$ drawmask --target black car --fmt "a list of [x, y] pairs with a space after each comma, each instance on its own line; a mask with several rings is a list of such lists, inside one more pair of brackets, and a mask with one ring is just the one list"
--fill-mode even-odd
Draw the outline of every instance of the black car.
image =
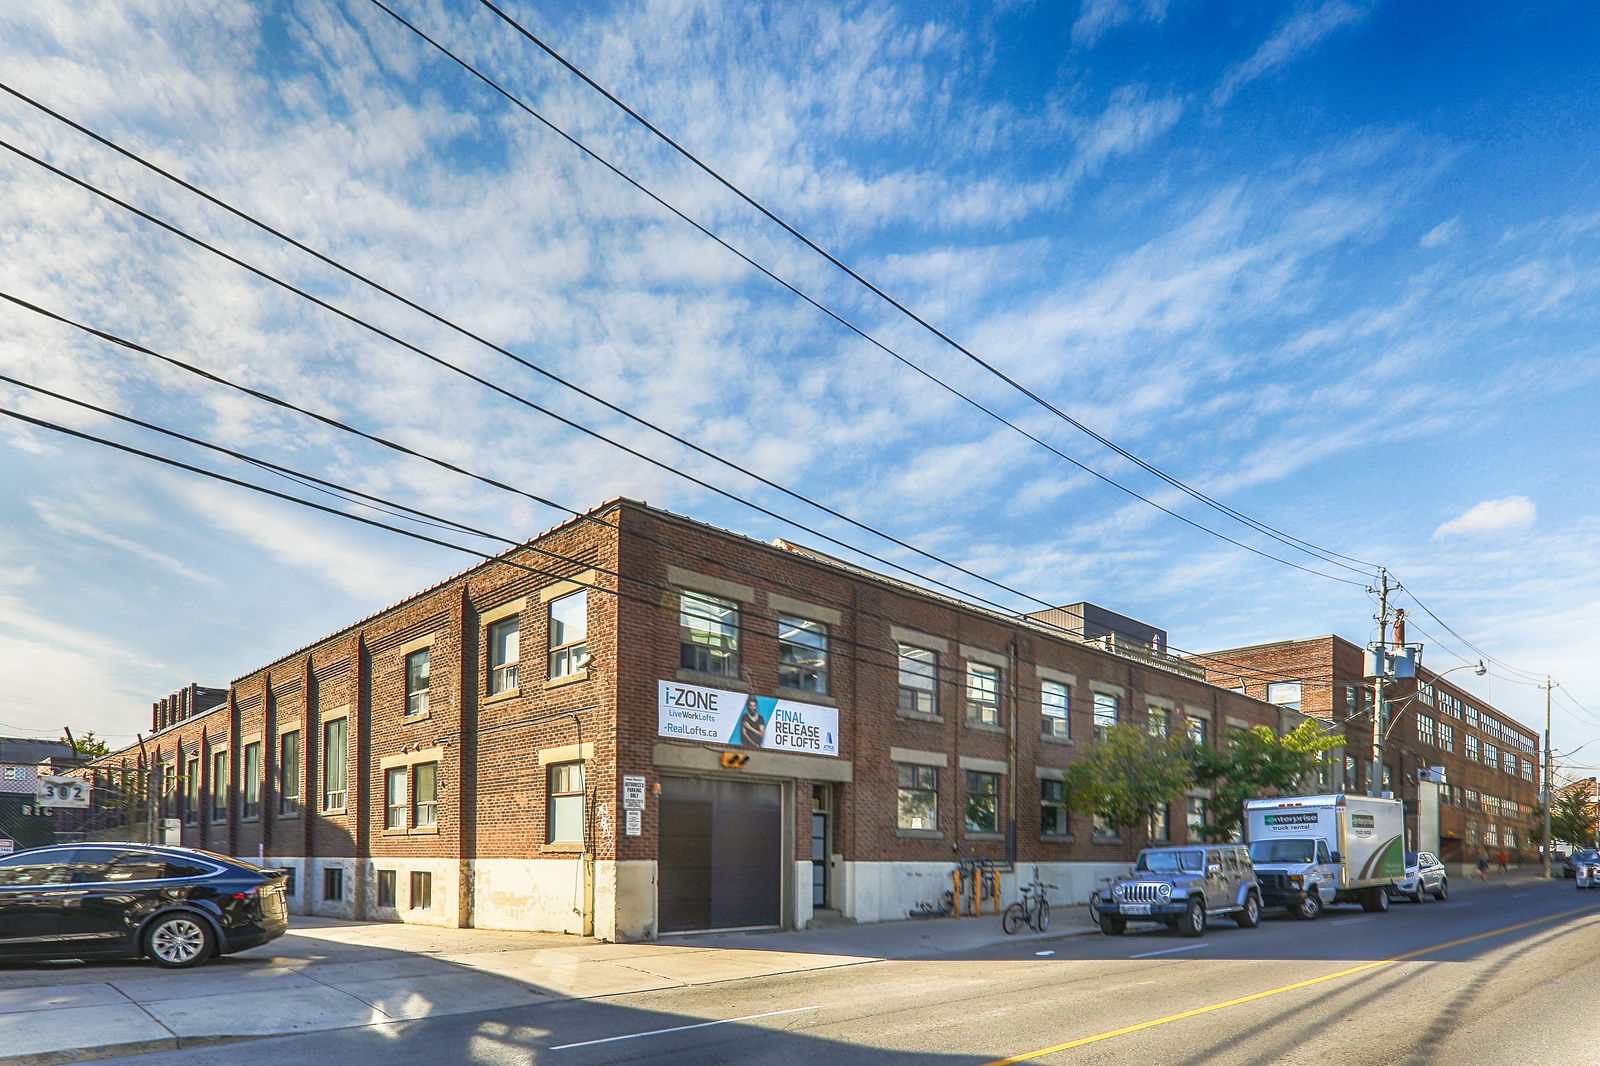
[[175, 847], [96, 842], [42, 847], [0, 857], [0, 959], [120, 957], [148, 956], [160, 966], [176, 968], [196, 966], [216, 954], [228, 954], [268, 942], [286, 932], [288, 915], [284, 886], [285, 873], [205, 851]]

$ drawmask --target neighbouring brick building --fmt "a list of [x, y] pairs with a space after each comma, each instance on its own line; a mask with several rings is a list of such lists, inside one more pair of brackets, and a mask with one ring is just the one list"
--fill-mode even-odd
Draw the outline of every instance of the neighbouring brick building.
[[[1540, 747], [1537, 734], [1474, 695], [1441, 679], [1443, 675], [1419, 666], [1417, 678], [1391, 681], [1385, 688], [1383, 770], [1380, 790], [1401, 798], [1406, 804], [1409, 848], [1436, 851], [1445, 862], [1469, 865], [1484, 851], [1493, 856], [1503, 849], [1514, 862], [1538, 862], [1537, 846], [1529, 842], [1538, 811]], [[1364, 679], [1363, 648], [1332, 635], [1222, 650], [1195, 657], [1211, 681], [1298, 711], [1342, 729], [1350, 739], [1339, 776], [1339, 785], [1351, 792], [1367, 792], [1373, 696], [1371, 682]], [[1425, 780], [1419, 769], [1444, 767], [1444, 781]]]
[[[1064, 805], [1061, 774], [1102, 726], [1124, 720], [1224, 744], [1229, 730], [1256, 725], [1291, 729], [1299, 714], [1207, 682], [1196, 666], [1165, 654], [1165, 633], [1141, 642], [1063, 631], [1049, 616], [1013, 617], [919, 589], [784, 542], [766, 544], [621, 499], [251, 672], [223, 691], [196, 689], [157, 704], [144, 755], [161, 785], [160, 816], [180, 820], [182, 842], [293, 868], [295, 907], [304, 912], [436, 924], [579, 932], [625, 940], [694, 929], [805, 925], [821, 910], [862, 922], [900, 918], [946, 890], [957, 858], [1013, 859], [1077, 900], [1147, 839], [1183, 841], [1207, 811], [1198, 792], [1126, 839]], [[1077, 604], [1066, 615], [1100, 625], [1119, 616]]]

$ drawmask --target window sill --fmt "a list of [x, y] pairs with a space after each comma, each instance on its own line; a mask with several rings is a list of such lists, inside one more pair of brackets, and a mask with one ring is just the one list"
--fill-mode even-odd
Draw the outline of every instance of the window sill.
[[970, 841], [1002, 841], [1006, 838], [1003, 833], [996, 831], [982, 831], [969, 829], [964, 833], [964, 838]]
[[585, 845], [581, 842], [565, 841], [550, 842], [543, 845], [542, 849], [545, 853], [582, 854], [585, 850]]
[[324, 808], [321, 813], [323, 816], [342, 816], [348, 813], [348, 807], [338, 807], [336, 808]]
[[903, 710], [896, 710], [897, 717], [908, 720], [943, 724], [944, 719], [941, 714]]
[[502, 702], [516, 698], [519, 694], [519, 687], [515, 686], [511, 688], [485, 696], [482, 702], [486, 705]]
[[1047, 844], [1070, 844], [1074, 843], [1074, 838], [1071, 834], [1059, 835], [1049, 835], [1041, 834], [1039, 838], [1040, 843]]
[[1040, 739], [1043, 743], [1070, 747], [1076, 746], [1076, 742], [1070, 737], [1059, 736], [1052, 734], [1041, 734]]
[[414, 714], [406, 714], [401, 717], [401, 724], [409, 724], [428, 720], [431, 714], [431, 710]]
[[303, 817], [303, 811], [297, 811], [295, 812], [281, 813], [276, 816], [277, 821], [283, 821], [298, 820]]
[[543, 683], [542, 688], [548, 690], [571, 684], [588, 681], [590, 672], [588, 667], [573, 672], [549, 679]]
[[681, 682], [744, 692], [748, 692], [752, 689], [737, 676], [707, 673], [679, 668], [674, 678]]
[[437, 835], [438, 831], [437, 827], [387, 828], [380, 830], [380, 836], [387, 837], [425, 836]]
[[779, 686], [776, 690], [776, 698], [798, 702], [807, 702], [830, 706], [837, 706], [837, 699], [825, 692]]
[[945, 835], [939, 830], [924, 830], [897, 828], [895, 834], [899, 838], [903, 839], [920, 840], [943, 841]]
[[991, 724], [969, 719], [963, 723], [967, 728], [975, 731], [992, 733], [997, 734], [1004, 734], [1008, 731], [1002, 726], [997, 724]]

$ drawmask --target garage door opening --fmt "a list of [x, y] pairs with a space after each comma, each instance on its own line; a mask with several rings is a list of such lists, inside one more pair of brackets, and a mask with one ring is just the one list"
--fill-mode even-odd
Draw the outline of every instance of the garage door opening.
[[778, 784], [665, 777], [661, 778], [659, 857], [660, 932], [666, 933], [745, 928], [768, 928], [781, 926], [783, 813], [782, 790]]

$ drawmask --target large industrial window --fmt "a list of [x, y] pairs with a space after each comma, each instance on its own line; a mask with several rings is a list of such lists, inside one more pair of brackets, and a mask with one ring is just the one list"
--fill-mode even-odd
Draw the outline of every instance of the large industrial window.
[[966, 771], [966, 790], [967, 790], [965, 823], [967, 831], [980, 832], [999, 832], [998, 808], [1000, 775], [986, 772]]
[[1117, 724], [1119, 716], [1119, 699], [1116, 695], [1102, 692], [1094, 692], [1094, 701], [1093, 717], [1094, 739], [1102, 740], [1106, 732]]
[[547, 841], [552, 842], [583, 842], [584, 800], [583, 764], [579, 762], [557, 763], [549, 767], [548, 781], [549, 793]]
[[779, 653], [779, 686], [811, 692], [824, 693], [828, 692], [828, 628], [825, 624], [790, 616], [780, 615], [778, 621]]
[[1048, 837], [1062, 837], [1068, 835], [1068, 815], [1064, 781], [1057, 779], [1040, 779], [1041, 835]]
[[966, 716], [968, 721], [989, 725], [999, 725], [999, 705], [1000, 671], [992, 666], [969, 663], [967, 671], [967, 689]]
[[682, 669], [737, 678], [739, 670], [738, 634], [739, 617], [737, 604], [732, 601], [697, 592], [680, 591], [680, 664]]
[[1067, 684], [1054, 681], [1044, 681], [1041, 685], [1041, 735], [1064, 739], [1070, 736], [1069, 720], [1070, 694]]
[[898, 711], [905, 712], [931, 714], [937, 714], [936, 680], [937, 656], [934, 651], [901, 644], [897, 646], [898, 662]]
[[937, 830], [937, 767], [902, 764], [898, 768], [898, 805], [897, 828], [911, 830]]

